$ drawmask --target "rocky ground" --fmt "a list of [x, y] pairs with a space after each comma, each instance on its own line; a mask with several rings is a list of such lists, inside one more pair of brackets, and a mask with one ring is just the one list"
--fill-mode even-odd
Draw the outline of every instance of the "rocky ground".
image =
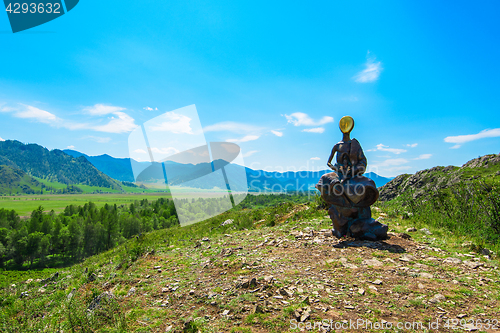
[[[293, 226], [286, 224], [272, 228], [265, 228], [223, 236], [213, 239], [204, 238], [193, 248], [175, 248], [170, 251], [159, 251], [141, 260], [130, 275], [135, 278], [116, 279], [111, 283], [105, 283], [105, 290], [122, 295], [121, 302], [130, 313], [139, 310], [134, 326], [146, 328], [150, 327], [152, 331], [180, 331], [192, 328], [203, 331], [224, 332], [233, 331], [252, 332], [285, 331], [295, 328], [309, 328], [327, 318], [326, 329], [350, 323], [364, 320], [396, 327], [397, 323], [420, 322], [426, 327], [438, 321], [440, 331], [454, 331], [453, 327], [468, 330], [478, 330], [481, 322], [494, 324], [500, 317], [499, 275], [496, 263], [486, 256], [476, 254], [451, 252], [425, 243], [414, 241], [410, 234], [431, 234], [428, 230], [401, 233], [392, 232], [388, 240], [380, 242], [345, 240], [340, 241], [332, 237], [325, 220], [303, 221]], [[493, 332], [500, 329], [498, 325], [481, 331]]]
[[[381, 218], [390, 225], [390, 238], [381, 242], [358, 241], [350, 239], [340, 240], [331, 237], [328, 218], [289, 222], [285, 221], [275, 227], [259, 226], [254, 229], [202, 239], [185, 246], [169, 246], [159, 247], [140, 258], [125, 270], [117, 270], [117, 263], [110, 262], [101, 266], [82, 287], [71, 292], [66, 298], [88, 297], [90, 293], [97, 296], [90, 304], [88, 312], [98, 308], [101, 300], [108, 297], [117, 300], [127, 322], [127, 331], [158, 332], [280, 332], [306, 330], [319, 331], [381, 331], [381, 326], [387, 332], [420, 332], [428, 330], [450, 332], [460, 330], [494, 332], [500, 331], [500, 293], [497, 261], [489, 255], [470, 253], [466, 247], [455, 247], [443, 243], [427, 229], [418, 230], [410, 227], [398, 218], [390, 219], [381, 214]], [[62, 272], [52, 283], [68, 290], [63, 282], [69, 279], [67, 272]], [[44, 289], [35, 293], [50, 292]]]

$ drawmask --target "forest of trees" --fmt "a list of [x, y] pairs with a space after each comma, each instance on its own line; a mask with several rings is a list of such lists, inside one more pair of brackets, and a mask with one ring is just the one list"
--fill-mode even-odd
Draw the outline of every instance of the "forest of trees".
[[[59, 215], [52, 211], [46, 214], [42, 206], [33, 211], [29, 219], [21, 219], [14, 210], [0, 209], [0, 267], [18, 269], [22, 267], [51, 267], [74, 262], [110, 249], [137, 235], [155, 230], [179, 226], [179, 217], [173, 200], [162, 198], [151, 202], [145, 199], [126, 205], [106, 204], [99, 209], [92, 201], [82, 206], [69, 205]], [[175, 202], [181, 213], [194, 219], [232, 208], [228, 197], [216, 198], [180, 199]], [[242, 209], [278, 206], [285, 202], [305, 203], [312, 199], [310, 195], [302, 194], [276, 194], [272, 195], [249, 195], [233, 209]], [[238, 194], [234, 197], [239, 203]]]
[[33, 211], [29, 219], [23, 220], [12, 210], [0, 209], [0, 268], [6, 261], [13, 265], [21, 265], [27, 262], [30, 267], [35, 263], [39, 266], [46, 266], [49, 261], [56, 262], [76, 261], [109, 249], [136, 235], [154, 230], [175, 226], [179, 224], [174, 204], [171, 200], [161, 198], [150, 203], [146, 198], [128, 205], [119, 206], [107, 204], [99, 209], [91, 202], [81, 206], [71, 205], [65, 208], [63, 213], [57, 215], [52, 211], [46, 214], [41, 206]]

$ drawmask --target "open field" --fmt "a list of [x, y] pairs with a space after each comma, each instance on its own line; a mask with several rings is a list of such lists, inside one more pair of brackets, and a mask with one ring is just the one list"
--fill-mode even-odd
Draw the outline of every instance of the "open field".
[[[31, 195], [8, 197], [0, 197], [0, 208], [9, 209], [13, 209], [21, 216], [29, 216], [31, 212], [42, 205], [45, 211], [49, 211], [53, 210], [57, 213], [62, 212], [66, 206], [73, 205], [83, 205], [90, 201], [94, 202], [98, 207], [103, 207], [106, 203], [119, 205], [132, 203], [136, 200], [141, 200], [145, 198], [149, 200], [155, 200], [166, 197], [170, 197], [170, 194], [164, 193], [146, 193], [142, 194], [79, 194], [57, 195]], [[189, 197], [188, 193], [185, 197]]]
[[[57, 213], [62, 212], [68, 205], [83, 205], [88, 202], [94, 202], [99, 208], [107, 204], [129, 204], [137, 200], [142, 200], [146, 198], [151, 201], [161, 198], [171, 198], [170, 192], [157, 192], [139, 193], [118, 193], [96, 194], [70, 194], [52, 195], [48, 194], [40, 195], [33, 195], [11, 196], [0, 197], [0, 208], [12, 210], [13, 208], [21, 217], [28, 217], [32, 211], [41, 206], [47, 211], [53, 210]], [[187, 188], [176, 192], [177, 198], [207, 197], [220, 196], [221, 192], [217, 192], [204, 190], [199, 190], [195, 191]]]

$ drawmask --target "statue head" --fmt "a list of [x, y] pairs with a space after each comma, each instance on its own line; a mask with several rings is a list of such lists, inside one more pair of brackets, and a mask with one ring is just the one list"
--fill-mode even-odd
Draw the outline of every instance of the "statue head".
[[342, 117], [339, 123], [340, 130], [345, 134], [349, 134], [352, 130], [354, 126], [354, 121], [352, 117], [350, 116], [345, 116], [343, 117]]

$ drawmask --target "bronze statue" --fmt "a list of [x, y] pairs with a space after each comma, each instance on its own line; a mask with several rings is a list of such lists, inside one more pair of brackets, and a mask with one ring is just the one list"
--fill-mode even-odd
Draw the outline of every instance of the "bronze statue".
[[[387, 238], [388, 226], [372, 219], [370, 207], [379, 198], [379, 192], [373, 180], [363, 176], [367, 165], [367, 160], [358, 141], [349, 137], [354, 125], [353, 117], [345, 116], [340, 121], [339, 126], [343, 134], [343, 139], [333, 147], [327, 165], [335, 171], [322, 176], [316, 187], [320, 191], [323, 198], [330, 206], [328, 211], [333, 224], [333, 233], [338, 239], [345, 236], [368, 240], [378, 240]], [[331, 163], [336, 153], [336, 162], [334, 166]]]

